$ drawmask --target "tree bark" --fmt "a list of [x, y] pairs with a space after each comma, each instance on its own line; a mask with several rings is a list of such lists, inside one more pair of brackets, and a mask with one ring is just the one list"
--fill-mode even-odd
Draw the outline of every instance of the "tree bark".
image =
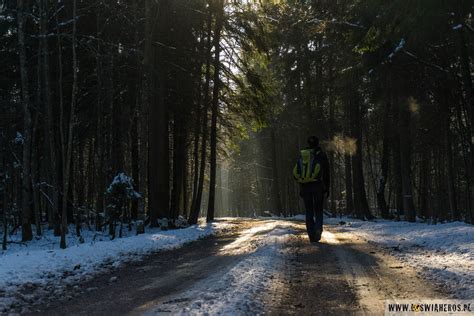
[[191, 224], [196, 224], [198, 220], [201, 206], [203, 188], [205, 171], [207, 151], [208, 123], [209, 94], [210, 80], [211, 47], [212, 12], [209, 7], [208, 17], [208, 21], [207, 25], [208, 29], [207, 40], [205, 75], [204, 92], [204, 103], [202, 116], [202, 126], [201, 155], [199, 173], [199, 177], [196, 197], [195, 201], [194, 206], [191, 211], [189, 222]]
[[215, 208], [216, 174], [217, 162], [217, 120], [219, 109], [219, 100], [220, 80], [219, 76], [220, 68], [220, 44], [221, 32], [223, 25], [224, 4], [224, 0], [216, 0], [216, 23], [214, 35], [214, 69], [213, 90], [213, 94], [211, 114], [211, 127], [210, 150], [210, 177], [209, 198], [207, 214], [207, 222], [210, 222], [214, 220]]
[[168, 43], [167, 34], [169, 31], [170, 22], [168, 16], [169, 6], [171, 5], [168, 0], [161, 0], [158, 4], [157, 28], [152, 32], [156, 35], [151, 40], [163, 43], [164, 45], [155, 44], [153, 47], [152, 89], [149, 122], [154, 122], [150, 125], [149, 160], [149, 189], [150, 227], [158, 226], [157, 219], [169, 218], [170, 212], [170, 186], [169, 121], [169, 114], [166, 93], [167, 65], [166, 64], [167, 56], [166, 47], [162, 47]]
[[416, 213], [413, 198], [412, 188], [411, 171], [411, 134], [410, 129], [411, 115], [408, 104], [408, 100], [401, 100], [399, 107], [399, 119], [398, 123], [400, 150], [400, 160], [403, 201], [403, 208], [406, 220], [410, 222], [416, 221]]
[[281, 214], [283, 210], [280, 196], [281, 196], [280, 184], [277, 159], [278, 159], [276, 148], [277, 144], [276, 143], [275, 127], [271, 127], [271, 143], [272, 149], [271, 147], [272, 169], [272, 176], [273, 180], [272, 185], [272, 192], [273, 208], [272, 212], [277, 212], [274, 214]]
[[31, 185], [33, 196], [33, 210], [35, 222], [36, 232], [36, 236], [42, 236], [42, 231], [41, 224], [42, 218], [41, 214], [42, 212], [41, 208], [41, 204], [38, 184], [39, 186], [39, 166], [38, 162], [40, 161], [39, 156], [40, 151], [36, 144], [37, 144], [37, 137], [39, 128], [38, 127], [38, 114], [37, 114], [34, 121], [33, 128], [32, 140], [31, 167]]
[[48, 179], [49, 185], [46, 192], [49, 192], [49, 197], [52, 203], [48, 209], [48, 224], [51, 229], [53, 227], [54, 219], [57, 215], [58, 211], [58, 190], [59, 192], [57, 173], [57, 156], [55, 142], [54, 122], [55, 120], [53, 111], [53, 107], [51, 99], [50, 76], [49, 53], [47, 36], [47, 14], [49, 7], [47, 0], [40, 0], [40, 17], [41, 49], [40, 53], [42, 57], [42, 63], [43, 99], [46, 116], [45, 130], [47, 166]]
[[[197, 83], [197, 93], [195, 107], [196, 109], [194, 125], [193, 146], [193, 178], [192, 193], [191, 204], [189, 212], [189, 218], [192, 212], [195, 208], [198, 188], [198, 183], [200, 171], [199, 170], [199, 147], [201, 126], [202, 126], [201, 118], [203, 110], [202, 109], [202, 76], [201, 63], [198, 64], [200, 65], [196, 65], [195, 72], [195, 76]], [[205, 50], [204, 42], [207, 35], [204, 31], [204, 27], [202, 25], [202, 33], [200, 37], [200, 43], [199, 47], [198, 52], [200, 56], [208, 56]], [[187, 213], [188, 211], [186, 208], [185, 210]], [[205, 61], [206, 57], [203, 58]]]
[[23, 115], [23, 135], [22, 180], [22, 213], [22, 241], [27, 241], [32, 240], [31, 217], [31, 146], [32, 138], [31, 131], [32, 125], [30, 107], [30, 101], [26, 53], [25, 32], [25, 19], [24, 12], [25, 8], [23, 0], [17, 0], [18, 35], [20, 67]]
[[422, 163], [420, 169], [420, 216], [424, 218], [428, 218], [431, 216], [432, 212], [431, 183], [432, 185], [431, 172], [431, 149], [427, 149], [429, 150], [424, 150], [421, 154], [421, 159]]
[[[346, 202], [346, 215], [352, 214], [354, 211], [354, 205], [353, 184], [352, 163], [351, 154], [346, 150], [344, 158], [345, 164], [345, 186], [346, 196], [345, 194]], [[349, 139], [352, 135], [351, 116], [352, 116], [351, 111], [351, 106], [350, 102], [346, 99], [345, 114], [344, 121], [345, 119], [344, 136]]]
[[[328, 127], [329, 135], [329, 140], [332, 141], [335, 136], [335, 104], [334, 87], [334, 83], [333, 66], [331, 61], [328, 67], [329, 78], [328, 82], [329, 84], [328, 91], [329, 113], [329, 129]], [[330, 210], [333, 215], [336, 214], [336, 199], [337, 199], [335, 187], [336, 182], [335, 171], [335, 151], [330, 149], [328, 156], [329, 160], [330, 180], [331, 178], [330, 187]]]
[[[140, 170], [139, 166], [140, 162], [139, 149], [139, 135], [138, 111], [135, 107], [134, 111], [131, 126], [131, 157], [132, 177], [134, 181], [135, 187], [134, 185], [134, 190], [138, 192], [141, 190], [139, 178], [140, 178]], [[131, 220], [137, 220], [138, 216], [138, 209], [139, 199], [133, 199], [131, 207]], [[136, 101], [136, 106], [138, 106], [138, 101]], [[138, 89], [138, 86], [135, 88]]]
[[[358, 218], [365, 219], [363, 218], [372, 219], [373, 217], [369, 208], [365, 186], [363, 167], [363, 156], [362, 150], [363, 144], [361, 122], [362, 118], [360, 101], [357, 92], [350, 91], [349, 95], [351, 99], [347, 101], [349, 114], [351, 135], [356, 139], [356, 150], [352, 158], [352, 170], [353, 190], [354, 204], [355, 212]], [[356, 78], [355, 74], [352, 74], [350, 82], [356, 85]]]
[[474, 168], [474, 96], [471, 66], [471, 59], [472, 55], [470, 53], [468, 44], [467, 44], [465, 31], [467, 27], [462, 27], [459, 31], [460, 54], [461, 60], [461, 71], [462, 79], [466, 96], [467, 111], [469, 115], [470, 125], [470, 137], [469, 141], [470, 151], [470, 164], [469, 169], [467, 172], [467, 197], [470, 223], [474, 223], [474, 213], [471, 206], [472, 202], [472, 186], [471, 179], [473, 178]]
[[[195, 209], [197, 195], [198, 187], [199, 173], [200, 175], [199, 168], [199, 151], [200, 131], [202, 123], [201, 120], [201, 111], [202, 113], [201, 104], [201, 84], [199, 84], [198, 95], [198, 100], [196, 108], [197, 113], [196, 114], [195, 123], [194, 138], [193, 142], [194, 146], [193, 151], [193, 180], [192, 193], [191, 206], [191, 210]], [[200, 75], [199, 76], [199, 80], [201, 80]]]
[[139, 164], [139, 181], [138, 185], [142, 198], [139, 199], [138, 204], [137, 217], [141, 220], [145, 220], [147, 207], [146, 202], [148, 199], [144, 197], [149, 197], [148, 176], [148, 170], [149, 166], [148, 162], [149, 152], [148, 140], [149, 140], [148, 118], [151, 98], [150, 96], [152, 72], [151, 73], [152, 63], [152, 55], [153, 21], [153, 14], [154, 12], [152, 2], [151, 0], [147, 0], [145, 3], [145, 28], [144, 55], [142, 60], [138, 60], [137, 62], [140, 66], [140, 70], [143, 75], [141, 83], [141, 105], [137, 113], [138, 131], [138, 147], [139, 155], [141, 158]]
[[345, 198], [346, 208], [345, 213], [346, 211], [346, 215], [351, 215], [354, 211], [353, 188], [352, 183], [352, 167], [351, 158], [349, 155], [345, 155], [345, 189], [346, 193]]
[[[63, 143], [63, 192], [61, 224], [61, 234], [60, 247], [64, 250], [66, 247], [66, 236], [68, 220], [67, 219], [68, 197], [70, 186], [71, 161], [73, 148], [72, 148], [75, 114], [74, 116], [78, 85], [78, 74], [77, 55], [76, 46], [77, 4], [77, 0], [73, 0], [73, 22], [72, 45], [73, 79], [72, 86], [71, 99], [68, 124], [67, 135], [65, 135], [65, 141], [68, 143]], [[61, 45], [59, 40], [59, 49], [61, 49]]]
[[379, 180], [377, 191], [377, 199], [379, 208], [382, 218], [386, 219], [390, 218], [389, 209], [385, 197], [385, 189], [388, 176], [389, 163], [390, 155], [390, 139], [391, 141], [390, 132], [391, 128], [392, 128], [390, 115], [391, 109], [391, 92], [389, 92], [390, 96], [388, 97], [388, 101], [385, 103], [383, 127], [383, 142], [382, 147], [381, 170], [381, 176]]
[[173, 182], [172, 180], [173, 186], [172, 187], [170, 215], [171, 219], [177, 219], [179, 213], [180, 203], [180, 199], [182, 194], [183, 168], [183, 148], [186, 144], [183, 144], [183, 133], [182, 128], [183, 122], [177, 117], [184, 113], [176, 113], [175, 111], [174, 116], [175, 116], [173, 126]]
[[353, 123], [354, 131], [354, 136], [357, 140], [356, 147], [356, 152], [352, 160], [352, 166], [354, 195], [354, 199], [355, 209], [356, 213], [360, 218], [373, 219], [373, 215], [371, 214], [367, 199], [363, 169], [362, 152], [363, 143], [361, 125], [360, 105], [356, 102], [352, 107], [354, 111], [354, 119]]
[[449, 92], [446, 85], [443, 89], [443, 108], [442, 113], [444, 117], [443, 119], [444, 125], [443, 127], [444, 131], [444, 150], [446, 157], [446, 166], [447, 180], [449, 207], [449, 211], [450, 219], [455, 221], [460, 219], [459, 209], [458, 209], [456, 189], [455, 182], [455, 178], [453, 156], [451, 124], [452, 115], [451, 110], [449, 103]]

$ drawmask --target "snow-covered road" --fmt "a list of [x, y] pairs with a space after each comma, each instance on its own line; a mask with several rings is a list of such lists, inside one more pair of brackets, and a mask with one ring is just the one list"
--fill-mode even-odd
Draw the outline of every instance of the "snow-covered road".
[[373, 222], [367, 222], [345, 218], [342, 219], [343, 225], [339, 225], [340, 219], [333, 218], [326, 220], [340, 236], [347, 234], [355, 235], [367, 242], [387, 251], [405, 265], [415, 268], [418, 273], [426, 279], [431, 280], [437, 286], [457, 299], [474, 299], [474, 225], [457, 222], [429, 225], [425, 223], [411, 223], [400, 221], [377, 220]]
[[[436, 287], [438, 280], [431, 280], [432, 273], [421, 273], [420, 269], [428, 271], [431, 266], [436, 273], [438, 266], [434, 262], [430, 265], [431, 251], [440, 255], [442, 248], [447, 260], [450, 249], [445, 243], [429, 243], [429, 228], [411, 226], [407, 223], [376, 222], [372, 223], [346, 222], [341, 225], [337, 220], [328, 220], [320, 244], [309, 243], [302, 220], [266, 219], [221, 219], [209, 230], [197, 228], [155, 234], [155, 248], [165, 241], [174, 240], [174, 233], [180, 236], [174, 246], [180, 248], [148, 255], [121, 265], [111, 265], [110, 269], [96, 272], [89, 281], [66, 284], [60, 279], [57, 283], [62, 287], [60, 292], [49, 301], [36, 305], [31, 301], [30, 310], [47, 314], [138, 315], [176, 314], [181, 315], [207, 314], [215, 315], [282, 314], [383, 314], [385, 299], [449, 298], [462, 291], [473, 291], [470, 282], [457, 283], [456, 279], [447, 277], [443, 280], [453, 287]], [[421, 247], [410, 247], [404, 256], [394, 253], [389, 241], [393, 238], [397, 248], [404, 250], [406, 245], [400, 245], [398, 231], [403, 231], [404, 240], [416, 240], [424, 245], [416, 255], [415, 250]], [[456, 249], [464, 248], [471, 237], [463, 237], [472, 227], [459, 225], [454, 229], [444, 227], [451, 240], [465, 240]], [[465, 276], [473, 272], [469, 269], [472, 259], [468, 255], [457, 267]], [[35, 293], [35, 289], [22, 288], [16, 295], [27, 296]], [[188, 244], [181, 243], [203, 236], [207, 237]], [[153, 243], [147, 243], [145, 249], [152, 248]], [[391, 229], [389, 225], [401, 225], [396, 229]], [[416, 231], [420, 231], [420, 239], [415, 238]], [[433, 274], [442, 279], [444, 274]], [[50, 280], [48, 284], [57, 284]]]
[[143, 314], [148, 315], [155, 315], [160, 313], [185, 314], [233, 315], [238, 314], [262, 314], [265, 310], [263, 294], [272, 286], [272, 281], [284, 266], [288, 256], [292, 254], [284, 247], [291, 243], [291, 239], [296, 239], [296, 229], [292, 223], [281, 221], [266, 221], [257, 226], [242, 231], [239, 237], [230, 243], [222, 247], [216, 255], [234, 258], [225, 268], [219, 271], [213, 271], [209, 276], [194, 284], [184, 292], [169, 296], [155, 302], [156, 307], [152, 307]]
[[[416, 270], [349, 231], [340, 231], [336, 225], [326, 227], [321, 243], [311, 245], [306, 236], [303, 222], [277, 219], [234, 220], [235, 230], [227, 234], [212, 237], [186, 245], [182, 248], [162, 253], [98, 278], [81, 287], [82, 294], [66, 304], [54, 304], [41, 310], [49, 313], [64, 314], [113, 314], [146, 315], [174, 314], [183, 315], [230, 315], [267, 314], [383, 313], [385, 299], [445, 298], [446, 294], [435, 290], [431, 282], [421, 279]], [[112, 286], [109, 281], [111, 277], [116, 277]]]

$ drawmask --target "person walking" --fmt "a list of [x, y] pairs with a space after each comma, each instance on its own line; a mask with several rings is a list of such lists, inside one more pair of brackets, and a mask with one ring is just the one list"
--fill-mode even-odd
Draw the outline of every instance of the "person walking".
[[306, 226], [308, 235], [311, 242], [319, 242], [323, 229], [323, 209], [324, 199], [329, 197], [330, 178], [328, 158], [319, 145], [319, 140], [317, 136], [312, 136], [307, 139], [308, 147], [300, 151], [300, 155], [293, 169], [293, 175], [295, 179], [300, 185], [300, 195], [304, 202], [306, 213]]

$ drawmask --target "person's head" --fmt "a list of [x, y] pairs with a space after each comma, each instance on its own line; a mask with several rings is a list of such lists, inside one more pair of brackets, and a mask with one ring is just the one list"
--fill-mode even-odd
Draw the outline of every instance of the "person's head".
[[309, 147], [314, 148], [318, 147], [319, 145], [319, 138], [315, 136], [310, 136], [307, 140], [307, 142], [309, 146]]

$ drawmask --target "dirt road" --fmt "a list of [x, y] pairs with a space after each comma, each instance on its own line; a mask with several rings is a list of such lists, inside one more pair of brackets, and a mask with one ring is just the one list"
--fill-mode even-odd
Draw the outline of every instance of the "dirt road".
[[224, 235], [212, 237], [189, 244], [179, 249], [157, 254], [104, 275], [70, 290], [75, 292], [72, 299], [37, 308], [35, 314], [62, 315], [114, 315], [223, 314], [320, 315], [383, 314], [384, 300], [391, 298], [442, 298], [443, 294], [434, 292], [429, 283], [418, 278], [415, 272], [388, 255], [348, 233], [337, 232], [331, 227], [326, 227], [321, 243], [311, 244], [305, 235], [303, 223], [277, 220], [248, 220], [236, 223], [236, 229]]

